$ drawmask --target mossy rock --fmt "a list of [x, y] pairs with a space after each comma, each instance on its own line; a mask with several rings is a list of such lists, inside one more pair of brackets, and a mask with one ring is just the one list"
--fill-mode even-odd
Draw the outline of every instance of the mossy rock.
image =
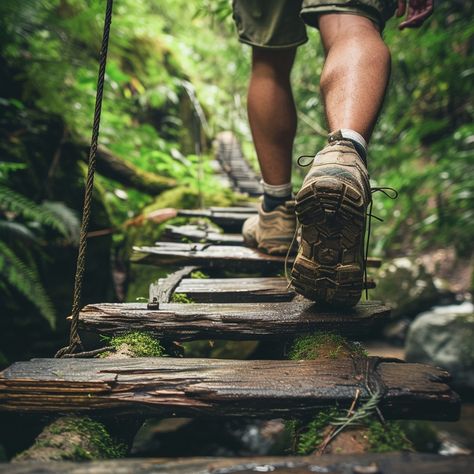
[[329, 333], [319, 333], [297, 337], [294, 342], [289, 353], [289, 358], [293, 360], [333, 359], [337, 359], [351, 357], [367, 357], [367, 352], [359, 343], [350, 341], [342, 336], [337, 334], [328, 332]]
[[106, 352], [101, 355], [101, 357], [113, 358], [140, 357], [160, 357], [164, 355], [164, 350], [159, 341], [149, 334], [144, 332], [134, 331], [108, 338], [104, 338], [107, 344], [115, 348], [115, 353], [111, 352]]
[[120, 458], [126, 454], [127, 448], [123, 445], [114, 441], [103, 424], [86, 417], [67, 416], [58, 419], [45, 428], [35, 441], [34, 445], [16, 457], [14, 462], [27, 461], [39, 462], [68, 460], [69, 461], [78, 461]]
[[368, 452], [380, 453], [394, 451], [406, 451], [413, 450], [413, 445], [405, 433], [401, 424], [397, 422], [386, 422], [382, 424], [380, 420], [373, 415], [356, 424], [350, 424], [336, 436], [325, 447], [324, 444], [334, 431], [335, 427], [333, 423], [342, 417], [347, 417], [347, 411], [332, 407], [318, 412], [309, 422], [294, 420], [287, 422], [287, 428], [293, 438], [293, 448], [296, 453], [306, 455], [319, 451], [324, 447], [324, 454], [352, 454]]

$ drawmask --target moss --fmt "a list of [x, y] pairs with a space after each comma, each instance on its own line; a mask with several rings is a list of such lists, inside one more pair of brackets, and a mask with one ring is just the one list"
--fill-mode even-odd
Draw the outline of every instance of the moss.
[[126, 456], [127, 449], [125, 445], [114, 441], [103, 424], [87, 417], [68, 416], [60, 418], [44, 429], [31, 448], [19, 455], [15, 460], [19, 461], [34, 460], [40, 461], [51, 460], [67, 460], [78, 461], [100, 459], [112, 459]]
[[319, 411], [313, 419], [307, 423], [305, 423], [299, 420], [291, 420], [286, 423], [287, 428], [293, 437], [294, 441], [293, 447], [295, 452], [302, 455], [309, 454], [316, 450], [323, 441], [324, 437], [324, 431], [333, 419], [345, 413], [334, 407]]
[[[125, 345], [133, 357], [160, 357], [164, 355], [164, 350], [159, 341], [150, 335], [146, 333], [138, 331], [133, 331], [127, 333], [109, 338], [108, 337], [104, 337], [108, 345], [112, 346], [117, 350], [118, 350]], [[105, 353], [101, 357], [105, 357], [109, 354]]]
[[[336, 418], [348, 416], [346, 410], [342, 410], [334, 407], [328, 409], [319, 411], [315, 417], [310, 421], [306, 423], [299, 420], [291, 420], [286, 423], [286, 427], [293, 438], [293, 446], [296, 453], [304, 455], [309, 454], [318, 449], [327, 434], [327, 429]], [[413, 450], [413, 445], [405, 433], [400, 423], [392, 422], [381, 423], [378, 418], [372, 416], [358, 425], [349, 425], [363, 430], [368, 441], [369, 447], [369, 452], [373, 452], [380, 453], [392, 451], [402, 451]]]
[[337, 334], [331, 333], [317, 333], [317, 334], [301, 336], [295, 340], [289, 354], [290, 359], [295, 360], [300, 360], [304, 359], [308, 360], [321, 358], [326, 359], [335, 359], [348, 356], [367, 357], [368, 355], [364, 348], [358, 343], [352, 342]]
[[377, 419], [372, 419], [368, 424], [368, 434], [367, 434], [371, 452], [375, 452], [380, 453], [392, 451], [400, 451], [413, 450], [413, 445], [408, 439], [401, 425], [396, 422], [387, 422], [383, 424]]
[[193, 279], [207, 279], [210, 277], [207, 274], [199, 270], [197, 270], [190, 273], [192, 274], [189, 276]]
[[176, 303], [181, 303], [186, 304], [193, 303], [193, 300], [190, 298], [184, 293], [174, 293], [171, 298], [171, 302]]

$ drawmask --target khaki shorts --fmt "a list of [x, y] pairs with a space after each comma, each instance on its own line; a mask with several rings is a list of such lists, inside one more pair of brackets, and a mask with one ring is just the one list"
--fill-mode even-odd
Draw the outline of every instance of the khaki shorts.
[[317, 27], [318, 15], [325, 13], [344, 13], [360, 15], [368, 18], [375, 22], [382, 30], [386, 22], [395, 12], [397, 0], [262, 0], [233, 0], [233, 17], [237, 27], [240, 41], [255, 46], [267, 48], [287, 48], [299, 46], [307, 41], [306, 25]]

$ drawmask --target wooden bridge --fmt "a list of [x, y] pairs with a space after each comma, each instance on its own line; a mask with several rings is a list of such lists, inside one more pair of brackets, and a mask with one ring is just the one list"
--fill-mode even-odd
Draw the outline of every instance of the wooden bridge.
[[[232, 416], [256, 416], [266, 418], [292, 418], [309, 415], [321, 408], [333, 406], [350, 407], [357, 392], [362, 400], [375, 391], [380, 394], [379, 410], [385, 419], [412, 419], [455, 420], [459, 418], [460, 399], [449, 385], [449, 374], [439, 368], [376, 357], [354, 357], [314, 360], [229, 360], [162, 357], [158, 358], [110, 359], [38, 359], [15, 363], [0, 374], [0, 411], [53, 414], [82, 413], [105, 416], [146, 414], [225, 417]], [[134, 261], [154, 265], [169, 265], [177, 267], [168, 277], [150, 283], [149, 304], [127, 303], [100, 303], [88, 305], [80, 313], [80, 330], [85, 339], [120, 334], [133, 330], [147, 331], [163, 341], [184, 341], [200, 339], [268, 340], [281, 341], [302, 334], [331, 331], [350, 336], [370, 336], [390, 315], [390, 308], [378, 301], [361, 302], [354, 309], [342, 312], [322, 309], [289, 289], [283, 275], [285, 258], [266, 255], [244, 246], [238, 231], [244, 219], [256, 212], [254, 207], [214, 208], [196, 211], [180, 211], [180, 215], [205, 217], [228, 231], [224, 233], [214, 227], [194, 225], [170, 226], [165, 233], [166, 240], [135, 249]], [[374, 472], [393, 473], [402, 471], [423, 473], [468, 472], [468, 458], [450, 460], [436, 456], [391, 454], [325, 458], [295, 457], [231, 460], [191, 459], [187, 461], [122, 460], [92, 464], [81, 468], [68, 465], [67, 472], [101, 473], [106, 471], [146, 473], [151, 472], [201, 473], [274, 472], [302, 473], [313, 472]], [[62, 472], [63, 467], [53, 463], [36, 470], [33, 466], [0, 467], [0, 473]], [[210, 279], [194, 279], [189, 276], [197, 269], [209, 272]], [[365, 466], [376, 462], [380, 470], [356, 470], [357, 466]], [[176, 295], [184, 295], [191, 303], [175, 303]], [[370, 267], [380, 266], [380, 260], [369, 259]], [[268, 471], [256, 470], [256, 466], [268, 466]], [[243, 166], [238, 177], [244, 179]], [[371, 280], [367, 286], [372, 287], [377, 283]]]

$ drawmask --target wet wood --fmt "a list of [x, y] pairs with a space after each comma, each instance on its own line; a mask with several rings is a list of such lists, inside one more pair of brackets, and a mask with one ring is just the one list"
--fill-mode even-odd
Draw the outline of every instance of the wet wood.
[[[459, 398], [447, 384], [449, 376], [445, 371], [424, 365], [372, 358], [358, 362], [352, 359], [297, 361], [147, 358], [117, 360], [97, 359], [34, 359], [28, 362], [18, 362], [0, 373], [0, 410], [24, 412], [53, 413], [71, 412], [80, 413], [93, 411], [111, 414], [136, 414], [229, 416], [292, 417], [303, 415], [314, 415], [314, 410], [335, 404], [348, 408], [358, 390], [362, 400], [369, 397], [367, 386], [378, 386], [382, 395], [379, 406], [385, 418], [456, 420], [459, 415]], [[372, 370], [364, 371], [368, 363], [374, 364]]]
[[329, 311], [318, 308], [313, 302], [304, 302], [207, 304], [203, 303], [187, 304], [160, 304], [160, 310], [149, 310], [146, 304], [134, 303], [107, 303], [88, 305], [81, 310], [79, 323], [82, 330], [106, 335], [121, 333], [133, 330], [148, 331], [158, 338], [180, 341], [202, 339], [230, 339], [245, 340], [286, 338], [304, 333], [319, 331], [334, 331], [344, 335], [366, 337], [378, 329], [379, 325], [390, 316], [390, 308], [378, 302], [362, 302], [353, 309], [345, 311]]
[[170, 302], [173, 293], [184, 277], [189, 275], [199, 267], [194, 266], [186, 266], [169, 275], [168, 277], [150, 285], [149, 292], [149, 298], [148, 309], [158, 309], [160, 304]]
[[218, 232], [213, 228], [201, 225], [197, 225], [187, 224], [189, 225], [177, 226], [170, 225], [165, 228], [164, 239], [169, 240], [183, 242], [187, 241], [203, 243], [209, 243], [225, 245], [243, 245], [243, 239], [242, 234], [225, 234]]
[[249, 212], [245, 213], [241, 212], [234, 212], [233, 210], [225, 211], [215, 211], [210, 209], [192, 210], [179, 210], [177, 215], [181, 217], [208, 218], [212, 222], [228, 232], [241, 232], [244, 221], [249, 217], [255, 214], [256, 211], [249, 207]]
[[445, 456], [433, 454], [404, 452], [392, 452], [390, 453], [354, 455], [326, 455], [322, 457], [310, 456], [216, 458], [203, 457], [199, 458], [172, 459], [166, 458], [126, 459], [75, 463], [69, 462], [57, 462], [26, 464], [0, 464], [0, 474], [101, 474], [122, 473], [145, 474], [253, 474], [257, 472], [272, 472], [283, 474], [312, 474], [316, 472], [332, 474], [399, 474], [403, 473], [430, 474], [471, 474], [474, 456]]
[[[134, 253], [131, 259], [138, 263], [158, 265], [195, 265], [213, 268], [218, 268], [242, 272], [278, 273], [284, 270], [285, 256], [279, 256], [269, 255], [249, 247], [195, 243], [158, 242], [153, 246], [134, 247]], [[373, 268], [381, 267], [381, 260], [369, 258], [366, 266]], [[290, 256], [287, 263], [291, 265], [294, 257]]]
[[175, 293], [182, 293], [187, 295], [193, 302], [200, 303], [206, 303], [271, 302], [292, 301], [296, 294], [292, 289], [288, 288], [288, 284], [285, 278], [276, 277], [260, 278], [228, 278], [222, 279], [218, 278], [196, 279], [184, 278], [175, 289]]

